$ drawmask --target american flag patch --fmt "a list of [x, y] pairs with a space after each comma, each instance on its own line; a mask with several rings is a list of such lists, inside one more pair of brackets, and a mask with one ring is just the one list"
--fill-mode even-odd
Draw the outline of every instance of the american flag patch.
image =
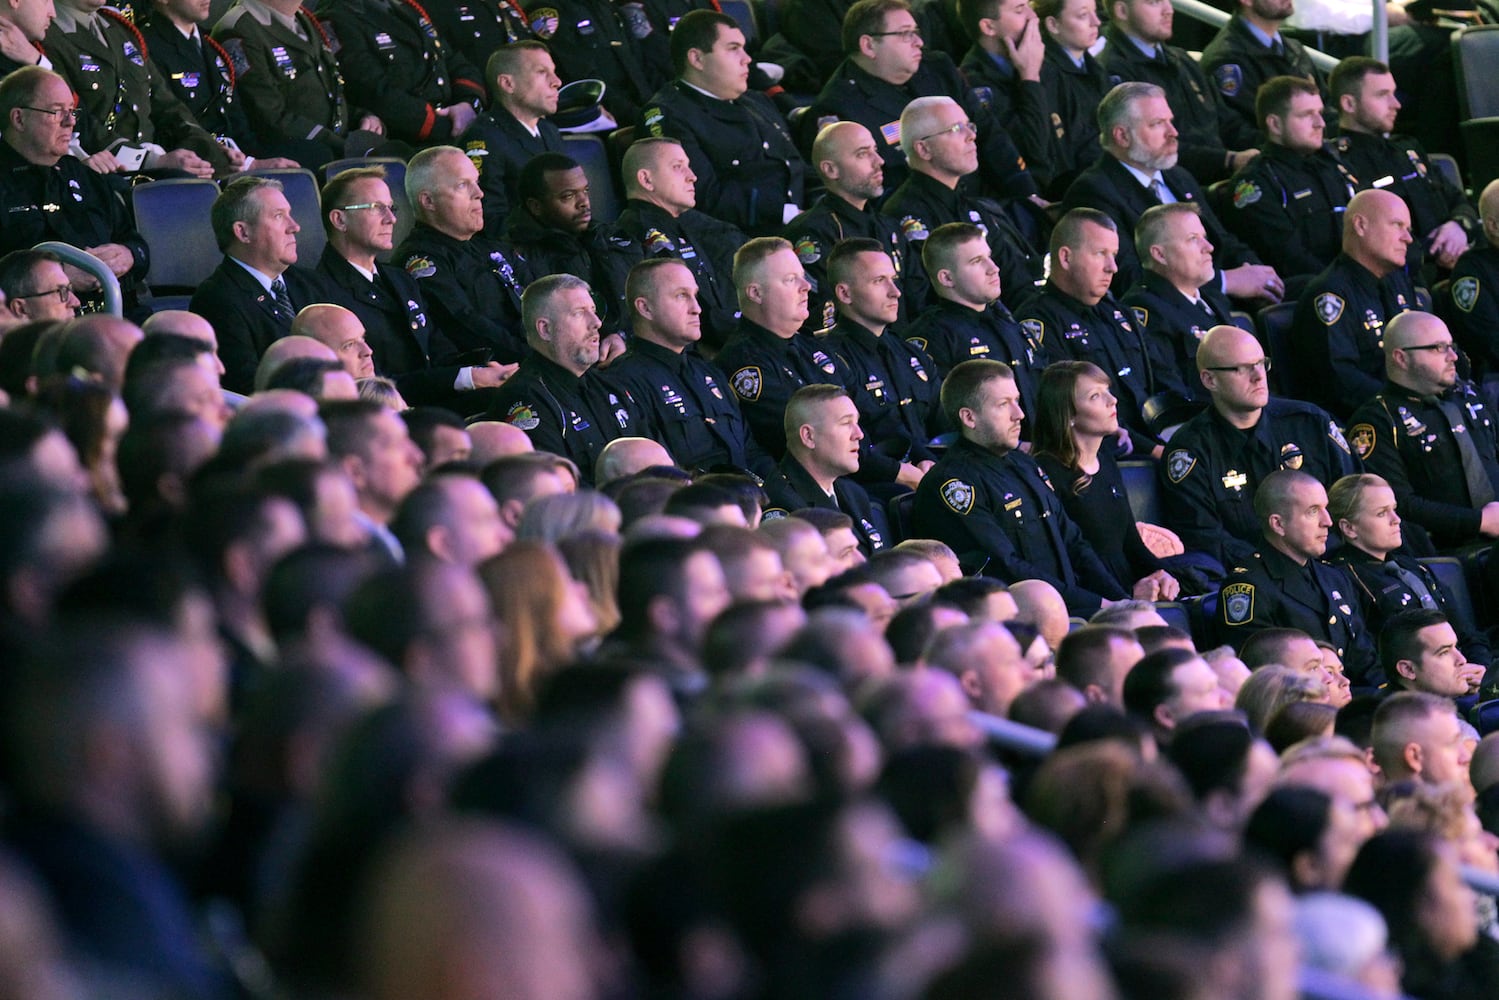
[[882, 136], [889, 145], [894, 146], [899, 145], [901, 136], [901, 125], [899, 119], [879, 127]]

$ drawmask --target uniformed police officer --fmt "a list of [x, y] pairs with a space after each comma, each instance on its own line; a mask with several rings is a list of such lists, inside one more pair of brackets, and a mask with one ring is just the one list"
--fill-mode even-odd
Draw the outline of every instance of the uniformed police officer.
[[769, 520], [809, 507], [839, 511], [849, 516], [859, 550], [867, 557], [894, 544], [883, 510], [871, 503], [868, 493], [852, 478], [859, 468], [859, 442], [863, 439], [857, 408], [844, 388], [827, 384], [813, 384], [798, 389], [787, 404], [786, 452], [764, 485], [770, 501], [762, 516]]
[[1284, 469], [1270, 473], [1254, 492], [1254, 508], [1262, 528], [1263, 539], [1250, 558], [1233, 566], [1219, 594], [1219, 621], [1225, 640], [1238, 650], [1253, 633], [1269, 628], [1294, 628], [1333, 644], [1353, 685], [1372, 689], [1382, 683], [1373, 643], [1362, 609], [1362, 591], [1348, 570], [1321, 561], [1332, 525], [1325, 487], [1307, 472]]
[[432, 317], [462, 351], [489, 350], [499, 362], [519, 361], [526, 349], [520, 329], [521, 293], [532, 275], [524, 260], [506, 244], [483, 237], [482, 193], [472, 161], [455, 147], [435, 147], [416, 154], [407, 165], [406, 188], [417, 222], [392, 259], [420, 283]]
[[488, 416], [517, 426], [528, 434], [535, 448], [571, 459], [589, 484], [602, 448], [614, 438], [638, 435], [647, 422], [627, 390], [606, 385], [594, 370], [600, 359], [600, 322], [588, 284], [572, 274], [550, 274], [528, 285], [523, 301], [527, 344], [531, 349], [515, 374], [497, 391]]
[[733, 255], [745, 241], [745, 235], [736, 227], [696, 208], [696, 178], [683, 146], [673, 139], [648, 137], [635, 142], [625, 153], [622, 166], [627, 204], [617, 223], [617, 228], [636, 241], [647, 258], [672, 258], [682, 260], [694, 274], [702, 309], [703, 343], [712, 353], [721, 348], [737, 327], [738, 309], [732, 278]]
[[1058, 588], [1071, 614], [1087, 617], [1108, 603], [1128, 597], [1124, 587], [1109, 573], [1065, 511], [1048, 477], [1033, 458], [1019, 449], [1022, 419], [1016, 386], [1009, 367], [998, 361], [978, 360], [960, 363], [944, 381], [941, 396], [949, 421], [959, 429], [960, 438], [927, 474], [917, 490], [912, 523], [917, 535], [946, 542], [958, 555], [965, 570], [1012, 582], [1039, 578]]
[[1088, 0], [1038, 0], [1033, 5], [1047, 34], [1041, 80], [1052, 105], [1050, 121], [1056, 144], [1057, 162], [1050, 188], [1043, 193], [1054, 199], [1060, 198], [1075, 177], [1101, 155], [1096, 109], [1111, 86], [1108, 74], [1089, 50], [1099, 38], [1099, 23], [1096, 5]]
[[1257, 105], [1259, 120], [1267, 138], [1258, 156], [1232, 178], [1232, 208], [1225, 213], [1225, 223], [1264, 259], [1276, 261], [1278, 272], [1289, 281], [1298, 276], [1309, 278], [1328, 266], [1341, 250], [1344, 210], [1358, 187], [1357, 179], [1323, 140], [1325, 126], [1322, 99], [1314, 83], [1299, 77], [1274, 77], [1261, 88]]
[[544, 44], [535, 40], [523, 40], [497, 49], [487, 62], [486, 79], [491, 91], [492, 106], [464, 132], [459, 143], [479, 171], [484, 197], [485, 231], [490, 238], [502, 239], [507, 219], [516, 202], [520, 171], [532, 157], [545, 152], [562, 153], [566, 150], [561, 131], [548, 117], [556, 113], [561, 84], [550, 52]]
[[1293, 0], [1238, 0], [1238, 9], [1202, 52], [1201, 67], [1212, 79], [1227, 106], [1252, 128], [1255, 123], [1255, 100], [1259, 87], [1275, 76], [1296, 76], [1313, 80], [1326, 99], [1328, 95], [1327, 81], [1313, 63], [1302, 44], [1280, 32], [1281, 24], [1293, 13]]
[[1044, 276], [1044, 260], [997, 202], [977, 195], [972, 177], [978, 169], [979, 159], [975, 128], [963, 108], [949, 97], [927, 97], [914, 99], [901, 114], [902, 146], [911, 172], [905, 182], [886, 200], [881, 212], [896, 221], [913, 250], [937, 227], [950, 222], [972, 223], [984, 232], [994, 259], [1001, 269], [1004, 300], [1014, 309]]
[[971, 42], [958, 67], [977, 101], [1010, 136], [1028, 169], [1043, 190], [1051, 189], [1058, 174], [1059, 144], [1052, 125], [1055, 106], [1053, 95], [1042, 86], [1042, 70], [1046, 51], [1038, 15], [1031, 5], [1017, 0], [983, 0], [969, 4], [963, 11], [966, 34]]
[[1369, 471], [1384, 477], [1394, 491], [1403, 516], [1424, 528], [1439, 548], [1451, 548], [1499, 536], [1499, 430], [1476, 388], [1458, 376], [1456, 352], [1447, 326], [1436, 316], [1414, 312], [1396, 317], [1385, 330], [1385, 384], [1350, 420], [1349, 441]]
[[672, 33], [673, 64], [679, 77], [655, 93], [641, 115], [641, 134], [675, 137], [687, 152], [697, 182], [698, 198], [711, 214], [753, 235], [776, 233], [800, 210], [804, 194], [806, 167], [778, 111], [766, 96], [748, 90], [749, 54], [744, 50], [744, 35], [732, 18], [715, 11], [697, 11], [684, 15]]
[[1165, 525], [1178, 533], [1188, 551], [1204, 552], [1228, 566], [1247, 561], [1260, 539], [1259, 521], [1251, 505], [1255, 492], [1269, 474], [1279, 469], [1300, 470], [1327, 484], [1356, 470], [1343, 432], [1327, 413], [1307, 403], [1270, 397], [1268, 379], [1269, 362], [1255, 336], [1236, 327], [1222, 326], [1210, 330], [1198, 350], [1197, 363], [1211, 402], [1208, 410], [1187, 421], [1172, 437], [1159, 471]]
[[1481, 194], [1479, 204], [1485, 241], [1461, 255], [1453, 269], [1450, 290], [1453, 307], [1451, 311], [1452, 332], [1458, 344], [1469, 356], [1475, 381], [1499, 370], [1499, 183], [1491, 181]]
[[1291, 340], [1295, 396], [1318, 403], [1335, 415], [1345, 416], [1379, 390], [1384, 363], [1384, 328], [1394, 315], [1418, 307], [1413, 284], [1406, 271], [1406, 250], [1411, 241], [1408, 208], [1398, 196], [1383, 190], [1364, 190], [1355, 195], [1345, 212], [1342, 254], [1307, 284], [1296, 305]]
[[981, 230], [968, 223], [950, 223], [939, 227], [926, 241], [921, 252], [938, 301], [903, 331], [905, 338], [931, 356], [939, 380], [963, 361], [975, 359], [998, 360], [1010, 365], [1025, 413], [1036, 413], [1039, 373], [1052, 361], [1048, 353], [1000, 301], [1001, 279]]
[[794, 245], [811, 285], [808, 333], [831, 328], [836, 319], [834, 301], [827, 280], [827, 256], [840, 240], [865, 237], [881, 242], [897, 268], [902, 295], [900, 302], [900, 324], [920, 313], [929, 296], [918, 254], [913, 253], [898, 224], [875, 210], [872, 203], [885, 192], [883, 162], [871, 132], [858, 122], [834, 122], [820, 131], [812, 147], [812, 163], [821, 179], [824, 192], [809, 209], [792, 220], [782, 234]]

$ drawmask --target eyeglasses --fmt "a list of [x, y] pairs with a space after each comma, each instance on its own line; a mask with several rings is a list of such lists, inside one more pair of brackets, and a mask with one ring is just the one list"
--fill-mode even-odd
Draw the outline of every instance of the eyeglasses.
[[1268, 357], [1255, 362], [1225, 366], [1210, 366], [1205, 370], [1223, 373], [1236, 373], [1246, 378], [1250, 377], [1256, 372], [1262, 371], [1268, 373], [1272, 367], [1272, 362]]
[[925, 136], [919, 137], [917, 141], [927, 141], [950, 134], [959, 134], [976, 135], [977, 127], [972, 121], [963, 121]]
[[44, 114], [51, 116], [58, 116], [62, 121], [71, 122], [76, 122], [80, 116], [81, 112], [78, 108], [46, 109], [26, 106], [22, 106], [22, 109]]
[[382, 202], [370, 202], [342, 206], [338, 206], [338, 210], [345, 211], [374, 210], [385, 212], [395, 218], [398, 214], [398, 207], [394, 203]]
[[916, 28], [893, 31], [869, 32], [870, 37], [895, 37], [909, 43], [917, 40], [921, 38], [921, 32]]
[[61, 303], [66, 304], [75, 292], [71, 284], [65, 284], [54, 288], [32, 293], [20, 294], [9, 296], [14, 299], [42, 298], [48, 296], [55, 295]]
[[1455, 355], [1457, 354], [1457, 350], [1453, 342], [1449, 341], [1422, 345], [1410, 345], [1399, 349], [1406, 351], [1431, 351]]

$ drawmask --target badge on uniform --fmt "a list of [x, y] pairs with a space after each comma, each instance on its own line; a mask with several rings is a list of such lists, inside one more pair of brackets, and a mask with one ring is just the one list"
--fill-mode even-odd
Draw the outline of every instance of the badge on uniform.
[[421, 279], [433, 276], [437, 270], [434, 263], [427, 257], [416, 256], [409, 259], [404, 266], [406, 271], [415, 278]]
[[506, 414], [505, 421], [525, 431], [532, 430], [539, 426], [540, 421], [537, 412], [530, 404], [523, 402], [517, 402], [510, 407]]
[[653, 137], [660, 138], [665, 134], [662, 125], [665, 116], [659, 107], [651, 107], [646, 110], [643, 117], [643, 123]]
[[883, 125], [879, 129], [881, 135], [891, 147], [899, 146], [901, 137], [901, 125], [899, 119]]
[[1334, 420], [1329, 420], [1328, 426], [1329, 438], [1336, 444], [1346, 453], [1350, 453], [1350, 448], [1348, 442], [1345, 438], [1343, 433]]
[[618, 8], [622, 19], [633, 37], [639, 41], [650, 36], [654, 29], [642, 3], [637, 2], [625, 4]]
[[797, 241], [794, 246], [795, 251], [800, 261], [804, 264], [811, 264], [820, 260], [822, 253], [820, 246], [814, 239], [808, 236]]
[[907, 343], [917, 347], [924, 351], [927, 350], [928, 341], [924, 338], [916, 337], [907, 337]]
[[552, 7], [545, 7], [535, 10], [531, 15], [530, 27], [534, 34], [543, 40], [550, 39], [557, 31], [560, 22], [558, 10]]
[[474, 140], [466, 143], [465, 148], [465, 153], [477, 169], [482, 171], [484, 158], [488, 156], [487, 144], [485, 140]]
[[1287, 443], [1280, 449], [1280, 457], [1281, 469], [1300, 470], [1304, 462], [1304, 456], [1302, 450], [1294, 443]]
[[230, 60], [234, 73], [238, 77], [242, 77], [251, 70], [251, 65], [244, 50], [243, 40], [238, 38], [225, 38], [221, 43]]
[[123, 53], [131, 62], [140, 67], [144, 67], [145, 61], [143, 56], [140, 50], [133, 41], [126, 39], [123, 44]]
[[1346, 304], [1343, 298], [1331, 292], [1326, 292], [1317, 296], [1314, 302], [1315, 311], [1318, 317], [1326, 326], [1330, 326], [1337, 322], [1343, 313]]
[[712, 375], [705, 375], [704, 378], [705, 385], [714, 397], [721, 400], [724, 398]]
[[910, 366], [922, 381], [929, 381], [929, 377], [919, 359], [914, 355], [909, 358]]
[[1253, 620], [1253, 606], [1255, 589], [1253, 585], [1241, 582], [1228, 584], [1223, 588], [1221, 596], [1226, 624], [1235, 626], [1245, 624]]
[[1475, 306], [1480, 290], [1480, 280], [1474, 276], [1465, 276], [1452, 283], [1451, 289], [1454, 302], [1463, 312], [1471, 312]]
[[762, 375], [759, 367], [749, 366], [738, 370], [731, 375], [731, 386], [736, 395], [743, 400], [751, 402], [758, 400], [762, 387]]
[[1241, 209], [1258, 202], [1262, 196], [1262, 192], [1258, 185], [1249, 180], [1243, 180], [1235, 188], [1233, 194], [1233, 208]]
[[670, 238], [661, 230], [653, 228], [647, 231], [644, 238], [646, 252], [653, 255], [666, 254], [670, 255], [675, 248]]
[[944, 503], [957, 514], [966, 515], [972, 510], [975, 497], [974, 488], [969, 484], [957, 479], [950, 479], [943, 484], [940, 491]]
[[884, 548], [884, 543], [882, 535], [873, 524], [873, 523], [866, 518], [860, 518], [859, 523], [865, 535], [869, 541], [872, 549], [877, 550]]
[[914, 216], [909, 215], [902, 218], [900, 224], [902, 231], [908, 240], [915, 241], [923, 241], [928, 238], [929, 232], [927, 225], [924, 221]]
[[1168, 478], [1173, 484], [1179, 484], [1187, 477], [1195, 466], [1196, 459], [1190, 452], [1184, 449], [1177, 449], [1168, 455], [1166, 461], [1166, 470]]
[[972, 87], [970, 92], [978, 101], [983, 108], [989, 108], [993, 101], [993, 88], [986, 86], [979, 86], [977, 87]]
[[790, 511], [784, 508], [774, 507], [765, 508], [761, 513], [761, 522], [784, 519], [790, 517]]
[[1243, 76], [1241, 68], [1236, 64], [1224, 64], [1213, 71], [1214, 80], [1223, 95], [1231, 98], [1237, 96], [1242, 88]]
[[1366, 423], [1359, 423], [1350, 428], [1348, 437], [1353, 451], [1360, 459], [1367, 459], [1375, 448], [1377, 441], [1376, 431], [1372, 424]]

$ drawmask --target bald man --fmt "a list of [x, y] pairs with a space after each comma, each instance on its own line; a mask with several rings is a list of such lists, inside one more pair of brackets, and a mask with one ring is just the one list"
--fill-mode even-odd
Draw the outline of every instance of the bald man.
[[1290, 383], [1295, 396], [1317, 403], [1342, 418], [1381, 389], [1384, 327], [1397, 314], [1418, 307], [1414, 287], [1405, 269], [1407, 250], [1412, 240], [1410, 211], [1401, 198], [1387, 191], [1372, 189], [1358, 193], [1349, 203], [1345, 213], [1341, 254], [1308, 284], [1298, 301], [1292, 329]]
[[535, 451], [528, 435], [518, 427], [501, 421], [483, 420], [473, 422], [467, 425], [472, 445], [470, 460], [482, 467], [499, 458]]
[[1478, 201], [1485, 241], [1462, 254], [1452, 272], [1450, 288], [1454, 308], [1451, 312], [1452, 332], [1459, 345], [1470, 355], [1475, 380], [1499, 370], [1499, 179], [1486, 185]]
[[288, 335], [273, 342], [259, 361], [255, 372], [253, 384], [255, 392], [263, 391], [268, 385], [277, 368], [286, 362], [301, 358], [311, 358], [342, 363], [335, 351], [314, 337], [302, 335]]
[[793, 245], [814, 287], [809, 296], [808, 332], [831, 327], [835, 321], [832, 288], [827, 282], [826, 259], [835, 244], [846, 238], [872, 238], [887, 248], [896, 264], [902, 291], [900, 323], [918, 314], [928, 295], [919, 254], [909, 252], [908, 242], [898, 223], [874, 210], [872, 204], [884, 194], [884, 163], [874, 137], [864, 125], [847, 120], [826, 125], [818, 134], [812, 147], [812, 161], [825, 189], [809, 209], [792, 220], [783, 234]]
[[292, 334], [313, 338], [331, 349], [350, 376], [356, 379], [372, 377], [376, 374], [372, 351], [367, 341], [364, 326], [351, 311], [341, 306], [323, 303], [307, 306], [298, 313], [292, 324]]
[[1444, 321], [1427, 313], [1408, 312], [1395, 317], [1385, 329], [1385, 385], [1354, 413], [1349, 429], [1349, 440], [1367, 470], [1386, 478], [1394, 492], [1401, 517], [1425, 528], [1438, 548], [1451, 548], [1499, 536], [1499, 428], [1474, 384], [1458, 376], [1453, 339]]
[[1304, 471], [1326, 486], [1355, 470], [1348, 443], [1339, 426], [1325, 411], [1306, 402], [1270, 396], [1265, 349], [1253, 335], [1233, 326], [1212, 327], [1199, 345], [1196, 360], [1200, 383], [1211, 403], [1206, 410], [1189, 420], [1172, 436], [1159, 471], [1166, 525], [1179, 534], [1186, 549], [1210, 554], [1226, 566], [1249, 558], [1260, 538], [1260, 528], [1251, 501], [1262, 479], [1279, 468]]
[[601, 452], [595, 468], [595, 484], [601, 488], [610, 482], [630, 476], [649, 468], [675, 465], [671, 455], [660, 443], [649, 438], [637, 437], [625, 437], [609, 442]]
[[141, 328], [145, 336], [168, 334], [190, 337], [212, 345], [215, 363], [221, 377], [225, 372], [224, 364], [217, 354], [218, 347], [217, 336], [211, 323], [204, 317], [186, 310], [164, 310], [153, 314], [145, 320]]

